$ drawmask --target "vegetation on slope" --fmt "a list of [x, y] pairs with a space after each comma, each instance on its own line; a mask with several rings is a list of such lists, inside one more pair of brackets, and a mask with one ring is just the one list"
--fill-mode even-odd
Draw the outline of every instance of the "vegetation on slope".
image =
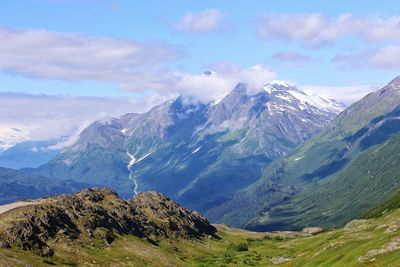
[[4, 204], [23, 199], [34, 199], [59, 194], [77, 192], [88, 186], [86, 184], [69, 180], [61, 181], [63, 180], [53, 179], [33, 174], [29, 174], [11, 169], [0, 167], [0, 204]]
[[[54, 251], [53, 257], [44, 257], [15, 245], [10, 248], [4, 241], [0, 242], [0, 266], [47, 266], [51, 265], [72, 266], [249, 266], [398, 266], [400, 262], [400, 210], [397, 209], [376, 219], [352, 221], [343, 228], [314, 234], [310, 234], [314, 229], [296, 232], [257, 233], [218, 225], [218, 238], [211, 238], [205, 234], [191, 234], [180, 227], [189, 227], [193, 230], [197, 229], [193, 219], [199, 217], [156, 193], [144, 193], [131, 203], [119, 199], [113, 192], [106, 190], [99, 191], [85, 191], [71, 198], [65, 196], [44, 200], [44, 204], [16, 209], [0, 215], [0, 229], [12, 224], [12, 220], [23, 222], [29, 221], [33, 212], [42, 214], [45, 208], [48, 215], [39, 217], [37, 226], [42, 229], [48, 226], [43, 219], [53, 218], [58, 204], [65, 204], [66, 199], [72, 203], [79, 202], [84, 206], [75, 205], [75, 212], [67, 207], [67, 213], [74, 217], [73, 222], [80, 231], [66, 232], [67, 227], [53, 233], [57, 237], [46, 240]], [[122, 217], [117, 221], [109, 220], [113, 217], [102, 216], [102, 211], [108, 211], [110, 216], [127, 215], [123, 208], [135, 207], [138, 212], [133, 215], [134, 221]], [[137, 233], [117, 232], [119, 226], [125, 229], [135, 229], [148, 235], [140, 237]], [[93, 232], [92, 236], [84, 229], [85, 225], [93, 225], [93, 221], [100, 225]], [[112, 229], [114, 240], [109, 242], [103, 238]], [[34, 244], [38, 240], [28, 238], [30, 244]], [[137, 228], [127, 227], [136, 222]], [[74, 232], [79, 236], [71, 239]], [[151, 231], [155, 229], [164, 229], [165, 231]], [[61, 220], [67, 225], [69, 220]], [[179, 226], [174, 228], [172, 222]], [[32, 228], [24, 227], [25, 231]], [[152, 237], [151, 242], [147, 237]]]
[[378, 147], [373, 147], [361, 154], [355, 159], [334, 179], [325, 182], [308, 189], [285, 202], [266, 211], [264, 216], [268, 216], [268, 222], [265, 222], [261, 228], [256, 221], [253, 226], [259, 230], [269, 229], [271, 223], [274, 227], [279, 222], [281, 228], [285, 228], [300, 229], [307, 226], [312, 226], [316, 225], [328, 228], [342, 226], [351, 220], [360, 216], [362, 213], [381, 202], [391, 197], [398, 187], [400, 180], [398, 169], [400, 162], [400, 135], [397, 135], [388, 142]]
[[400, 208], [400, 191], [397, 191], [394, 195], [387, 200], [381, 203], [377, 206], [373, 208], [368, 210], [362, 214], [360, 218], [365, 219], [371, 219], [378, 218], [384, 215], [384, 214], [392, 212], [392, 211]]

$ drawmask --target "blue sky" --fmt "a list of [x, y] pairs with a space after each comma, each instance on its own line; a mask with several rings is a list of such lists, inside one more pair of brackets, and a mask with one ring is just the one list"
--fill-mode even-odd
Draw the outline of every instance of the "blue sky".
[[[53, 117], [64, 117], [58, 121], [74, 129], [81, 129], [83, 125], [95, 119], [106, 116], [116, 116], [125, 112], [139, 112], [176, 95], [187, 95], [201, 101], [209, 101], [220, 97], [230, 91], [237, 82], [247, 82], [250, 87], [261, 88], [264, 83], [274, 79], [292, 82], [308, 92], [340, 100], [349, 104], [385, 84], [400, 72], [400, 6], [397, 1], [313, 1], [309, 0], [289, 1], [183, 1], [73, 0], [1, 0], [0, 6], [0, 105], [8, 107], [0, 117], [0, 142], [2, 129], [25, 128], [30, 138], [43, 139], [62, 135], [66, 128], [51, 125], [51, 129], [60, 129], [50, 133], [43, 114]], [[216, 72], [209, 76], [202, 74], [206, 69]], [[12, 117], [4, 113], [14, 108]], [[23, 108], [18, 105], [22, 98], [25, 104]], [[89, 111], [85, 108], [89, 102], [92, 107]], [[118, 108], [113, 107], [117, 100], [120, 104]]]
[[[152, 41], [174, 45], [182, 49], [181, 59], [167, 63], [168, 67], [182, 72], [196, 74], [210, 68], [214, 63], [227, 62], [238, 64], [244, 68], [261, 63], [271, 67], [276, 73], [276, 78], [291, 81], [301, 85], [349, 86], [360, 85], [381, 85], [397, 74], [397, 69], [366, 68], [355, 68], [342, 70], [332, 60], [338, 53], [351, 50], [355, 53], [389, 44], [390, 41], [365, 43], [358, 38], [350, 35], [320, 47], [310, 47], [298, 40], [262, 39], [257, 33], [258, 21], [260, 17], [266, 14], [278, 15], [283, 14], [293, 15], [318, 13], [328, 18], [335, 18], [341, 14], [348, 13], [360, 17], [379, 17], [385, 19], [397, 16], [400, 12], [400, 5], [395, 1], [380, 2], [376, 1], [204, 1], [126, 1], [88, 0], [84, 1], [66, 0], [40, 0], [24, 1], [6, 0], [0, 2], [0, 27], [11, 29], [23, 29], [27, 30], [42, 29], [49, 32], [68, 33], [77, 33], [90, 36], [99, 36], [148, 42]], [[57, 77], [46, 78], [40, 77], [32, 78], [25, 74], [3, 68], [0, 77], [0, 91], [23, 91], [33, 93], [111, 96], [132, 95], [131, 90], [122, 90], [119, 84], [112, 81], [97, 81], [93, 79], [81, 79], [73, 82]], [[213, 8], [223, 14], [222, 26], [209, 32], [199, 33], [184, 32], [171, 29], [173, 24], [181, 19], [185, 14], [198, 12]], [[292, 62], [273, 59], [273, 55], [283, 51], [289, 51], [303, 54], [313, 59], [307, 62]]]

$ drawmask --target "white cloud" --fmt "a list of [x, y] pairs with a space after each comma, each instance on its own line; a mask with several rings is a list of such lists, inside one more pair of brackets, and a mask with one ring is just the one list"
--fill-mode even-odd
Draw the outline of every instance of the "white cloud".
[[59, 79], [65, 81], [74, 81], [92, 80], [100, 82], [111, 82], [119, 85], [122, 89], [135, 92], [149, 91], [160, 96], [169, 96], [179, 94], [197, 98], [202, 101], [211, 100], [231, 90], [239, 82], [247, 82], [254, 87], [270, 80], [274, 73], [271, 69], [263, 65], [256, 65], [246, 69], [232, 63], [218, 64], [215, 75], [208, 76], [175, 71], [167, 64], [180, 59], [182, 52], [180, 48], [172, 45], [154, 42], [142, 42], [102, 37], [97, 37], [77, 34], [49, 32], [44, 30], [13, 30], [0, 28], [0, 71], [17, 74], [22, 76], [40, 79]]
[[303, 54], [299, 52], [293, 51], [287, 50], [289, 51], [283, 51], [276, 53], [272, 56], [272, 59], [279, 60], [279, 61], [296, 62], [302, 62], [311, 61], [312, 59], [310, 56]]
[[123, 98], [97, 97], [34, 95], [23, 93], [14, 93], [0, 92], [0, 141], [4, 141], [8, 135], [2, 136], [1, 133], [8, 133], [13, 128], [18, 129], [23, 136], [17, 140], [47, 140], [69, 135], [69, 139], [58, 144], [53, 148], [59, 148], [69, 145], [75, 141], [82, 130], [95, 120], [113, 117], [132, 112], [143, 112], [160, 103], [180, 95], [199, 101], [208, 102], [217, 99], [231, 91], [237, 83], [244, 82], [248, 84], [250, 90], [261, 90], [264, 83], [274, 78], [275, 74], [269, 67], [259, 64], [246, 68], [230, 63], [220, 63], [213, 66], [214, 73], [210, 75], [202, 74], [197, 75], [184, 73], [175, 73], [176, 81], [173, 87], [168, 90], [154, 91], [147, 94], [141, 98]]
[[[20, 93], [0, 93], [0, 138], [6, 139], [1, 141], [13, 142], [23, 140], [46, 140], [68, 135], [74, 138], [86, 126], [96, 120], [108, 118], [131, 112], [143, 112], [156, 105], [166, 100], [157, 96], [149, 96], [145, 98], [126, 98], [63, 96], [35, 95]], [[16, 140], [12, 139], [12, 136], [19, 137], [20, 134], [24, 138]], [[64, 144], [65, 146], [75, 139], [71, 139]]]
[[317, 46], [333, 42], [341, 38], [354, 36], [358, 37], [367, 42], [374, 42], [400, 40], [400, 16], [395, 16], [386, 18], [375, 16], [365, 17], [355, 16], [351, 14], [342, 14], [333, 18], [327, 17], [318, 13], [310, 14], [270, 14], [259, 17], [258, 33], [261, 38], [268, 39], [280, 39], [288, 41], [298, 40], [312, 46]]
[[[42, 30], [13, 30], [0, 28], [0, 71], [38, 79], [58, 79], [66, 81], [79, 81], [88, 80], [112, 82], [127, 90], [144, 92], [145, 97], [131, 99], [119, 98], [37, 95], [13, 93], [0, 93], [0, 133], [13, 128], [20, 129], [24, 134], [23, 139], [42, 140], [57, 138], [68, 134], [71, 139], [56, 145], [58, 147], [67, 145], [74, 141], [80, 131], [94, 120], [116, 116], [131, 112], [142, 112], [159, 103], [176, 96], [181, 95], [205, 102], [215, 100], [231, 91], [238, 82], [248, 83], [251, 89], [261, 89], [264, 83], [274, 78], [275, 72], [267, 66], [260, 64], [244, 68], [232, 63], [221, 63], [213, 65], [214, 75], [194, 74], [174, 71], [168, 64], [177, 60], [183, 55], [179, 47], [157, 42], [145, 42], [67, 33], [59, 33]], [[0, 142], [4, 141], [0, 134]]]
[[220, 10], [216, 9], [207, 9], [197, 12], [189, 12], [184, 15], [181, 19], [176, 22], [172, 24], [172, 28], [174, 31], [198, 34], [207, 33], [215, 31], [221, 28], [221, 24], [222, 24], [225, 16]]
[[377, 50], [372, 53], [371, 54], [369, 58], [369, 65], [373, 67], [384, 69], [393, 70], [400, 70], [400, 46], [396, 46], [392, 45], [393, 46], [388, 46], [381, 48]]
[[361, 85], [339, 86], [335, 86], [313, 85], [302, 85], [301, 87], [306, 93], [316, 95], [327, 98], [334, 99], [349, 105], [359, 100], [368, 94], [377, 90], [379, 87], [368, 85]]
[[371, 49], [363, 51], [356, 53], [340, 53], [335, 56], [332, 61], [338, 64], [340, 69], [346, 69], [344, 70], [353, 69], [368, 68], [373, 69], [377, 69], [397, 71], [400, 70], [400, 46], [394, 45], [390, 45], [375, 49]]
[[228, 93], [240, 82], [246, 83], [250, 92], [255, 91], [262, 90], [264, 84], [274, 78], [276, 74], [271, 68], [265, 65], [261, 64], [254, 65], [247, 68], [243, 68], [239, 65], [227, 62], [214, 64], [211, 69], [215, 72], [210, 75], [200, 74], [195, 75], [193, 74], [181, 74], [179, 82], [176, 83], [175, 88], [176, 92], [180, 95], [193, 97], [197, 100], [205, 102], [215, 100]]
[[12, 73], [34, 78], [49, 79], [58, 79], [68, 81], [74, 81], [93, 80], [118, 83], [121, 87], [136, 90], [142, 90], [163, 88], [174, 80], [165, 64], [179, 60], [183, 53], [179, 47], [164, 43], [156, 42], [145, 42], [105, 37], [99, 37], [70, 33], [51, 32], [44, 30], [15, 30], [0, 28], [0, 71]]
[[29, 137], [29, 132], [13, 127], [1, 128], [0, 126], [0, 152], [1, 152], [20, 142], [27, 140]]

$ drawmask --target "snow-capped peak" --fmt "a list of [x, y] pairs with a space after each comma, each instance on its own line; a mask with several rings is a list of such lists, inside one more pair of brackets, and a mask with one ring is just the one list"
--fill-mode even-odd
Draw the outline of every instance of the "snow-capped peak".
[[29, 132], [27, 131], [15, 128], [0, 128], [0, 151], [5, 150], [13, 146], [18, 143], [25, 141], [29, 139]]
[[287, 92], [297, 100], [299, 101], [302, 106], [312, 106], [321, 110], [325, 110], [330, 112], [337, 113], [341, 112], [345, 107], [344, 104], [342, 104], [336, 101], [336, 100], [324, 98], [316, 95], [309, 95], [305, 93], [302, 91], [296, 91], [290, 90]]
[[275, 80], [265, 84], [264, 89], [267, 93], [285, 101], [298, 105], [302, 109], [312, 108], [316, 108], [322, 110], [333, 113], [338, 113], [342, 111], [345, 107], [345, 105], [332, 99], [325, 98], [315, 95], [310, 95], [306, 93], [302, 90], [298, 88], [293, 84], [283, 81]]
[[274, 80], [269, 82], [264, 85], [264, 89], [267, 93], [272, 94], [274, 91], [287, 90], [290, 88], [294, 88], [296, 87], [292, 84], [288, 82], [279, 80]]
[[280, 86], [285, 87], [289, 87], [294, 86], [288, 82], [279, 80], [274, 80], [272, 81], [271, 81], [268, 83], [267, 84]]

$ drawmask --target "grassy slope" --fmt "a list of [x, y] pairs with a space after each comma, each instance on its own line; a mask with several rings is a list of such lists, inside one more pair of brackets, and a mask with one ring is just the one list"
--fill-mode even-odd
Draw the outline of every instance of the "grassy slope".
[[268, 213], [268, 219], [269, 223], [279, 222], [283, 221], [294, 229], [314, 225], [329, 227], [341, 226], [352, 219], [359, 216], [368, 209], [375, 206], [382, 201], [390, 197], [397, 189], [400, 182], [400, 177], [398, 171], [400, 160], [398, 156], [400, 152], [400, 135], [397, 135], [388, 142], [378, 147], [375, 146], [364, 152], [354, 160], [334, 179], [311, 188], [293, 198], [288, 204], [284, 204], [271, 209]]
[[291, 236], [286, 234], [287, 238], [276, 235], [250, 232], [219, 226], [219, 233], [220, 239], [206, 239], [194, 241], [182, 240], [161, 241], [157, 247], [144, 240], [130, 236], [121, 236], [109, 247], [103, 247], [101, 240], [90, 243], [80, 243], [67, 244], [59, 241], [55, 246], [56, 255], [51, 258], [43, 258], [28, 252], [23, 252], [12, 249], [0, 249], [0, 266], [45, 266], [51, 265], [88, 266], [273, 266], [273, 260], [285, 259], [290, 260], [278, 266], [343, 266], [397, 266], [400, 262], [400, 255], [398, 251], [400, 247], [400, 235], [399, 230], [400, 209], [386, 216], [376, 219], [355, 221], [344, 228], [321, 233], [314, 236]]
[[369, 210], [368, 210], [362, 214], [361, 218], [365, 219], [369, 219], [378, 218], [382, 216], [387, 213], [400, 208], [400, 191], [397, 191], [392, 197], [385, 201], [381, 203], [377, 206]]

